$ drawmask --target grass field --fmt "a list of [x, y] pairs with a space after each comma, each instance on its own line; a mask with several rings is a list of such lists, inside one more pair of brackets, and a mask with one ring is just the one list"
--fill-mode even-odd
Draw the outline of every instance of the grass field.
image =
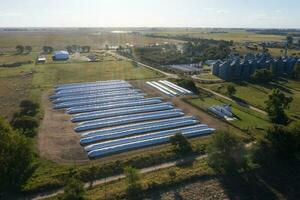
[[[148, 79], [162, 77], [164, 76], [157, 72], [144, 67], [138, 66], [128, 61], [124, 61], [118, 60], [110, 56], [105, 57], [103, 62], [90, 63], [88, 62], [80, 62], [76, 63], [70, 62], [52, 62], [42, 65], [29, 64], [14, 68], [0, 68], [0, 96], [1, 100], [0, 105], [0, 112], [6, 119], [10, 119], [13, 113], [17, 108], [19, 103], [22, 99], [29, 98], [39, 101], [42, 91], [50, 89], [55, 85], [61, 83], [81, 82], [92, 81], [119, 79], [129, 80], [138, 79]], [[24, 56], [20, 56], [16, 59], [27, 59], [34, 58], [36, 54], [32, 54]], [[6, 61], [10, 62], [14, 60], [16, 56], [13, 55], [9, 56], [5, 56]]]
[[237, 90], [235, 96], [241, 99], [250, 104], [265, 110], [265, 102], [268, 98], [268, 95], [272, 93], [272, 89], [278, 88], [282, 90], [285, 94], [294, 98], [293, 102], [291, 103], [290, 107], [287, 111], [288, 114], [293, 117], [300, 117], [300, 109], [299, 105], [300, 99], [300, 82], [286, 79], [282, 79], [282, 80], [275, 83], [265, 84], [263, 85], [253, 84], [245, 82], [233, 83], [211, 84], [201, 85], [203, 86], [225, 95], [227, 95], [226, 89], [228, 84], [233, 84]]
[[[266, 129], [270, 124], [267, 120], [266, 116], [262, 114], [258, 113], [247, 108], [242, 107], [237, 104], [228, 101], [223, 99], [218, 98], [214, 96], [211, 97], [205, 97], [190, 99], [187, 101], [189, 102], [196, 107], [202, 109], [202, 110], [206, 110], [211, 106], [215, 105], [219, 105], [230, 104], [232, 108], [232, 110], [237, 119], [233, 121], [228, 121], [228, 123], [233, 125], [249, 133], [255, 137], [259, 137], [259, 131], [257, 130]], [[251, 131], [254, 130], [256, 131]]]

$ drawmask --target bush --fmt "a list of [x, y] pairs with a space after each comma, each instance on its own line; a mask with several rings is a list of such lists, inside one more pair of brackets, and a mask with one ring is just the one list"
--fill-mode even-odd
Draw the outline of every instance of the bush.
[[127, 179], [127, 185], [128, 185], [126, 190], [126, 194], [129, 199], [140, 199], [141, 197], [142, 186], [140, 182], [140, 178], [137, 169], [136, 169], [132, 167], [126, 167], [124, 170], [124, 174], [126, 175]]
[[66, 185], [64, 189], [64, 194], [58, 199], [65, 200], [83, 200], [85, 199], [84, 195], [85, 193], [84, 186], [83, 182], [82, 182], [74, 177], [73, 177], [68, 180]]
[[19, 116], [21, 117], [16, 117], [12, 120], [11, 125], [16, 129], [21, 131], [25, 136], [30, 137], [34, 137], [36, 134], [37, 133], [35, 129], [39, 126], [39, 124], [38, 120], [33, 117], [29, 116]]
[[31, 101], [29, 100], [25, 100], [21, 101], [21, 102], [19, 106], [21, 110], [20, 113], [21, 115], [34, 116], [38, 113], [39, 109], [39, 104]]
[[198, 92], [198, 89], [195, 84], [192, 80], [185, 79], [181, 79], [177, 81], [177, 84], [182, 87], [191, 91], [196, 94], [198, 94], [199, 90]]
[[235, 89], [234, 85], [231, 84], [227, 86], [227, 93], [229, 96], [233, 96], [236, 92], [236, 87]]
[[259, 69], [261, 70], [256, 70], [254, 74], [252, 75], [251, 76], [252, 81], [260, 83], [266, 83], [272, 80], [273, 76], [271, 71], [266, 69]]

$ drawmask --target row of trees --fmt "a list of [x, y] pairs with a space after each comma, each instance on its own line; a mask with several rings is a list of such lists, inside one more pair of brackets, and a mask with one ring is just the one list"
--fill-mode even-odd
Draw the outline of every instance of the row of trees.
[[[66, 47], [66, 50], [70, 53], [80, 52], [85, 53], [89, 53], [92, 47], [88, 46], [70, 45]], [[16, 47], [17, 54], [22, 54], [24, 53], [29, 54], [32, 50], [32, 46], [28, 46], [18, 45]], [[50, 46], [43, 46], [42, 49], [44, 54], [51, 54], [54, 50], [54, 48]]]
[[79, 52], [84, 53], [89, 53], [91, 48], [90, 46], [86, 46], [74, 45], [70, 45], [66, 46], [66, 49], [70, 54], [73, 53]]
[[32, 50], [32, 46], [28, 46], [18, 45], [16, 47], [17, 54], [23, 54], [24, 53], [29, 54]]

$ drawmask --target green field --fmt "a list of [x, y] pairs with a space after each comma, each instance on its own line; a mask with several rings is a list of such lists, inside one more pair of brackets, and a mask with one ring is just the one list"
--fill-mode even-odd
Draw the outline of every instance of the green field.
[[265, 109], [265, 102], [268, 98], [268, 95], [272, 93], [272, 89], [278, 88], [282, 91], [287, 95], [293, 97], [293, 101], [290, 106], [287, 112], [290, 116], [295, 117], [300, 116], [300, 109], [299, 105], [300, 99], [300, 82], [286, 79], [281, 79], [283, 80], [272, 83], [262, 85], [254, 84], [246, 82], [233, 83], [211, 84], [205, 84], [201, 85], [222, 94], [227, 95], [226, 89], [228, 84], [233, 84], [237, 90], [235, 96], [236, 97], [241, 99], [247, 103], [253, 105], [262, 109]]
[[[9, 119], [16, 110], [20, 101], [26, 98], [32, 98], [39, 102], [42, 91], [53, 88], [54, 85], [62, 83], [81, 82], [118, 79], [126, 80], [145, 79], [150, 79], [164, 76], [158, 72], [134, 64], [128, 61], [117, 60], [111, 56], [106, 56], [103, 62], [93, 62], [95, 63], [87, 62], [55, 62], [49, 61], [49, 63], [42, 65], [29, 64], [14, 68], [0, 68], [0, 99], [1, 97], [0, 109], [1, 115], [8, 119]], [[35, 58], [34, 53], [26, 56], [19, 56], [19, 59], [26, 59]], [[14, 60], [15, 56], [6, 56], [6, 60], [10, 62]]]
[[190, 99], [187, 101], [196, 107], [199, 108], [208, 112], [207, 109], [212, 106], [215, 105], [221, 105], [230, 104], [232, 108], [232, 110], [234, 114], [237, 119], [233, 121], [228, 121], [228, 123], [243, 130], [247, 132], [248, 131], [252, 129], [266, 129], [270, 124], [267, 119], [267, 117], [262, 114], [258, 113], [247, 108], [242, 107], [234, 103], [226, 101], [226, 100], [218, 98], [214, 96], [210, 97], [203, 97]]

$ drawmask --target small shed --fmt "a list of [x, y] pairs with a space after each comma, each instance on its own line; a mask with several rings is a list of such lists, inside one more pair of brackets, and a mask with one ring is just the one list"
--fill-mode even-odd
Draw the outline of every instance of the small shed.
[[53, 60], [57, 61], [64, 60], [68, 60], [69, 58], [69, 53], [67, 51], [63, 51], [64, 50], [60, 51], [55, 51], [53, 56], [52, 57]]
[[46, 62], [46, 58], [47, 57], [39, 56], [36, 61], [37, 64], [44, 64]]

